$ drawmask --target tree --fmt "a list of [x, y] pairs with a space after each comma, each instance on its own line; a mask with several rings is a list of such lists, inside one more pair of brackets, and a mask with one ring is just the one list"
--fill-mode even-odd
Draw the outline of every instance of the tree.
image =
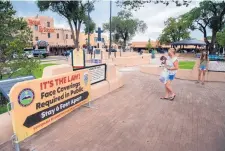
[[199, 7], [195, 7], [197, 8], [194, 8], [188, 12], [182, 15], [181, 17], [184, 21], [185, 19], [189, 25], [189, 28], [192, 30], [196, 30], [196, 29], [202, 32], [206, 43], [208, 42], [207, 33], [207, 27], [208, 27], [210, 22], [209, 17], [210, 19], [208, 12], [207, 14], [207, 10], [202, 9]]
[[144, 0], [146, 1], [138, 0], [133, 0], [135, 1], [130, 0], [126, 0], [120, 1], [122, 0], [117, 0], [116, 2], [118, 6], [122, 7], [126, 9], [130, 9], [131, 10], [136, 9], [136, 10], [140, 8], [145, 6], [145, 5], [149, 3], [160, 4], [165, 4], [167, 6], [171, 3], [175, 3], [177, 7], [178, 6], [179, 7], [180, 6], [184, 6], [188, 7], [188, 6], [191, 2], [191, 0], [182, 0], [184, 1], [178, 0], [153, 0], [155, 1], [151, 0]]
[[[127, 43], [137, 32], [142, 32], [142, 33], [147, 29], [147, 25], [144, 22], [134, 18], [133, 17], [132, 13], [128, 11], [120, 11], [117, 16], [113, 17], [112, 18], [112, 32], [114, 40], [115, 41], [124, 43], [123, 44], [123, 49], [124, 51]], [[103, 28], [108, 31], [110, 30], [109, 25], [109, 23], [105, 23], [104, 25], [103, 23]]]
[[[17, 73], [17, 71], [22, 70], [27, 72], [20, 72], [19, 76], [30, 74], [31, 74], [33, 69], [40, 64], [38, 60], [31, 59], [28, 59], [24, 54], [24, 48], [32, 46], [31, 42], [32, 37], [32, 33], [27, 25], [26, 21], [21, 18], [16, 18], [15, 15], [16, 11], [14, 10], [12, 5], [11, 2], [7, 1], [0, 1], [0, 16], [1, 20], [0, 25], [0, 77], [6, 76], [11, 77]], [[17, 56], [15, 59], [15, 55]]]
[[172, 42], [179, 41], [183, 39], [189, 38], [190, 32], [188, 30], [188, 26], [185, 21], [185, 20], [180, 19], [176, 19], [171, 17], [163, 24], [165, 24], [165, 28], [163, 29], [162, 33], [159, 37], [159, 39], [158, 37], [160, 43], [163, 44], [167, 44]]
[[146, 46], [147, 50], [150, 50], [152, 48], [151, 41], [149, 38], [147, 45]]
[[225, 47], [225, 27], [222, 31], [217, 33], [217, 38], [216, 36], [217, 42], [220, 46]]
[[[96, 25], [92, 19], [90, 19], [89, 24], [89, 33], [93, 34], [96, 28]], [[86, 35], [87, 33], [88, 35], [88, 17], [84, 22], [85, 26], [84, 30]]]
[[[87, 25], [85, 22], [85, 20], [87, 24], [87, 15], [88, 11], [90, 12], [94, 10], [94, 1], [89, 2], [79, 1], [38, 1], [37, 4], [38, 8], [39, 6], [40, 11], [45, 11], [50, 9], [52, 11], [57, 13], [62, 16], [66, 18], [69, 24], [71, 30], [74, 43], [75, 47], [78, 48], [79, 48], [79, 37], [82, 24]], [[94, 28], [89, 28], [92, 29]], [[75, 33], [74, 31], [75, 28]]]
[[[181, 16], [184, 18], [189, 22], [190, 28], [190, 29], [194, 30], [196, 29], [200, 30], [203, 34], [204, 39], [207, 45], [207, 49], [209, 49], [211, 53], [212, 52], [216, 41], [216, 35], [218, 31], [222, 30], [223, 26], [224, 28], [225, 20], [225, 16], [224, 18], [225, 12], [225, 3], [224, 1], [220, 1], [210, 0], [211, 1], [206, 1], [200, 2], [199, 7], [194, 8], [190, 11], [183, 15]], [[212, 30], [211, 43], [208, 41], [207, 30], [205, 29], [209, 28]]]

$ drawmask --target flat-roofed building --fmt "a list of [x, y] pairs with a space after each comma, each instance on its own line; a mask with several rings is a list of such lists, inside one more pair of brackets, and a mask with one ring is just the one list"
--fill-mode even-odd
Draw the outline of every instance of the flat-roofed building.
[[[59, 55], [63, 53], [63, 52], [67, 50], [74, 49], [75, 47], [73, 40], [72, 33], [70, 29], [56, 28], [54, 24], [54, 20], [52, 17], [44, 16], [37, 16], [39, 15], [31, 17], [26, 17], [25, 19], [27, 22], [33, 34], [33, 38], [32, 39], [33, 43], [33, 47], [36, 49], [45, 47], [49, 51], [51, 55]], [[87, 44], [88, 35], [84, 35], [86, 34], [82, 32], [80, 32], [79, 39], [79, 47], [81, 48], [85, 45]], [[97, 33], [95, 33], [90, 35], [90, 45], [93, 46], [97, 46]], [[102, 35], [102, 41], [104, 45], [108, 45], [108, 39], [103, 33]], [[38, 41], [43, 41], [47, 42], [48, 46], [40, 46], [38, 45]]]
[[[132, 42], [131, 45], [131, 49], [132, 47], [134, 51], [145, 50], [147, 50], [147, 46], [148, 42], [146, 41], [144, 42]], [[153, 49], [160, 49], [169, 50], [167, 49], [172, 48], [172, 46], [168, 44], [168, 45], [158, 43], [160, 42], [158, 41], [151, 41], [151, 45]], [[200, 49], [200, 47], [192, 45], [179, 45], [181, 46], [177, 46], [175, 47], [178, 52], [184, 50], [190, 51], [194, 51], [196, 49]]]
[[[144, 49], [142, 50], [147, 50], [147, 47], [148, 41], [144, 41], [146, 42], [132, 42], [131, 45], [131, 49], [132, 47], [134, 51], [138, 51]], [[172, 46], [168, 45], [163, 45], [165, 44], [161, 45], [158, 41], [152, 41], [150, 42], [153, 49], [154, 47], [154, 49], [161, 48], [168, 49]]]

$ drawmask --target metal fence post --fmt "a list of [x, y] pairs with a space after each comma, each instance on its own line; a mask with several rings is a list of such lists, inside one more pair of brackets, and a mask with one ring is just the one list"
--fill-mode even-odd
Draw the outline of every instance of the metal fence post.
[[101, 60], [103, 60], [103, 52], [101, 50]]
[[13, 136], [12, 134], [11, 140], [12, 138], [12, 143], [13, 147], [15, 150], [16, 151], [20, 151], [20, 148], [17, 136], [16, 135], [15, 133]]

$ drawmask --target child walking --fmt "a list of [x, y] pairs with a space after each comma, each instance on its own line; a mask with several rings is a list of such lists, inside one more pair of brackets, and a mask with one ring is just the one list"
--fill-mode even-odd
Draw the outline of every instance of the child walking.
[[202, 84], [203, 86], [205, 81], [205, 75], [207, 70], [208, 72], [208, 61], [209, 63], [208, 55], [206, 51], [202, 51], [202, 53], [200, 57], [199, 71], [198, 76], [198, 81], [195, 83], [200, 83], [201, 80]]

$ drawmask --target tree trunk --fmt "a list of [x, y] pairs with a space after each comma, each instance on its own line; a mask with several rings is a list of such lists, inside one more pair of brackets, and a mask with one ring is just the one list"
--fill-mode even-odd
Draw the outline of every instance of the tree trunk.
[[76, 47], [78, 52], [79, 50], [79, 39], [80, 33], [81, 23], [83, 23], [79, 21], [77, 25], [75, 21], [74, 23], [76, 32], [75, 43], [75, 49]]
[[79, 50], [79, 46], [80, 48], [79, 43], [79, 37], [81, 25], [81, 22], [79, 22], [78, 25], [78, 29], [76, 35], [76, 42], [78, 50]]
[[124, 39], [123, 42], [123, 52], [125, 52], [126, 43], [126, 39]]
[[212, 37], [211, 42], [209, 46], [209, 49], [210, 53], [214, 54], [216, 51], [214, 48], [214, 47], [216, 40], [216, 35], [217, 31], [213, 30], [212, 31]]
[[76, 43], [74, 31], [71, 21], [71, 20], [68, 19], [68, 22], [72, 33], [72, 37], [74, 44], [75, 46], [76, 44]]

